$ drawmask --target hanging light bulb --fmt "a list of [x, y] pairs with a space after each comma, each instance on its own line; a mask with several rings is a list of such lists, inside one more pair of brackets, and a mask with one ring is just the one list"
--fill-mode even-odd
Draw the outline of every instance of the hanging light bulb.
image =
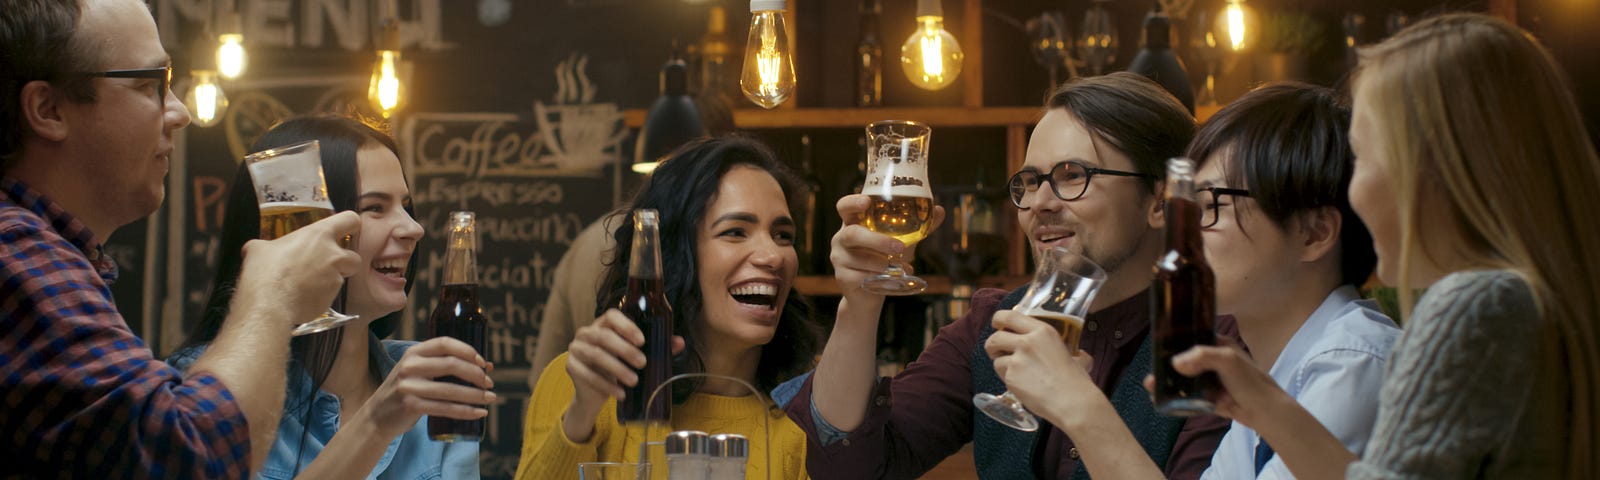
[[1253, 46], [1259, 35], [1259, 22], [1256, 12], [1251, 8], [1243, 4], [1245, 0], [1228, 0], [1221, 15], [1218, 15], [1217, 24], [1214, 30], [1221, 38], [1217, 39], [1225, 47], [1234, 52], [1247, 50]]
[[902, 46], [901, 62], [908, 78], [917, 87], [929, 90], [939, 90], [953, 82], [961, 72], [964, 55], [954, 36], [944, 29], [941, 0], [918, 0], [917, 15], [917, 29]]
[[218, 35], [219, 45], [216, 54], [218, 70], [223, 78], [232, 79], [239, 77], [246, 70], [248, 57], [243, 45], [242, 23], [239, 13], [235, 12], [229, 14], [223, 24], [222, 33]]
[[791, 97], [795, 86], [795, 74], [793, 69], [791, 49], [784, 21], [785, 0], [750, 0], [752, 16], [740, 83], [742, 92], [754, 103], [768, 109], [778, 106]]
[[217, 83], [218, 77], [217, 72], [208, 70], [196, 70], [191, 73], [193, 84], [184, 97], [184, 103], [191, 115], [193, 123], [200, 127], [210, 127], [219, 122], [225, 114], [229, 102], [222, 89]]
[[401, 58], [399, 49], [398, 30], [397, 22], [386, 20], [382, 25], [376, 60], [369, 82], [368, 98], [373, 108], [385, 118], [389, 118], [405, 104], [405, 87], [400, 79], [398, 69]]

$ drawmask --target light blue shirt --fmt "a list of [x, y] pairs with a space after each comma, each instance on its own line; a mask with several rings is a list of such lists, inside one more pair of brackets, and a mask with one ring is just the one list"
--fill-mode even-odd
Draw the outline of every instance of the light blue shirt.
[[[326, 391], [318, 390], [312, 398], [306, 395], [311, 388], [311, 378], [291, 360], [285, 408], [269, 457], [255, 478], [265, 480], [291, 479], [310, 464], [336, 433], [340, 419], [340, 399]], [[386, 451], [367, 478], [381, 480], [476, 479], [480, 477], [478, 460], [479, 446], [478, 442], [438, 442], [428, 438], [425, 415], [409, 430], [389, 442]], [[396, 362], [414, 342], [387, 340], [381, 342], [369, 333], [369, 359], [385, 379]], [[185, 370], [204, 352], [204, 346], [179, 350], [168, 362], [175, 367]], [[306, 428], [308, 410], [310, 429]]]
[[[1375, 425], [1381, 388], [1391, 349], [1399, 334], [1396, 324], [1379, 310], [1373, 302], [1361, 300], [1356, 288], [1344, 286], [1333, 291], [1293, 336], [1268, 372], [1274, 381], [1315, 417], [1351, 451], [1359, 455], [1364, 449]], [[1211, 466], [1202, 476], [1202, 480], [1294, 479], [1283, 461], [1275, 455], [1257, 477], [1254, 458], [1260, 438], [1257, 433], [1235, 421], [1214, 453]]]

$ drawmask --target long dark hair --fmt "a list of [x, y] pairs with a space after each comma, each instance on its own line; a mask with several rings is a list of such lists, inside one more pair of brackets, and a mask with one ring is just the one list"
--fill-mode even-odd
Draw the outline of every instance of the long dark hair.
[[1264, 215], [1281, 228], [1295, 215], [1323, 207], [1335, 207], [1341, 215], [1341, 232], [1338, 250], [1342, 283], [1360, 286], [1365, 282], [1375, 267], [1377, 259], [1370, 234], [1349, 205], [1348, 187], [1354, 170], [1354, 158], [1348, 142], [1348, 128], [1351, 118], [1350, 110], [1332, 89], [1303, 83], [1285, 82], [1259, 87], [1223, 108], [1203, 125], [1188, 150], [1188, 157], [1202, 162], [1217, 152], [1232, 152], [1221, 167], [1226, 182], [1248, 190]]
[[[314, 115], [291, 118], [275, 126], [254, 143], [252, 152], [314, 140], [320, 143], [321, 158], [329, 199], [336, 211], [354, 210], [359, 196], [357, 152], [364, 147], [377, 146], [396, 151], [396, 144], [389, 136], [355, 120], [333, 115]], [[259, 238], [260, 217], [252, 179], [242, 163], [237, 171], [226, 205], [219, 248], [219, 260], [209, 299], [199, 322], [184, 343], [185, 347], [205, 345], [214, 339], [228, 313], [242, 265], [242, 247], [248, 241]], [[333, 329], [322, 333], [295, 337], [291, 342], [291, 354], [313, 379], [313, 392], [320, 386], [332, 364], [344, 329]], [[392, 332], [400, 317], [399, 311], [371, 321], [369, 329], [380, 338]], [[416, 263], [413, 257], [406, 274], [408, 292], [414, 275], [411, 270]], [[370, 365], [375, 375], [377, 365]]]
[[[799, 189], [797, 180], [768, 147], [753, 139], [737, 136], [725, 136], [695, 141], [670, 154], [628, 206], [612, 215], [630, 215], [635, 209], [655, 209], [659, 211], [663, 269], [673, 274], [664, 276], [666, 295], [674, 310], [674, 333], [685, 338], [686, 348], [673, 362], [674, 373], [704, 372], [704, 366], [699, 353], [703, 346], [690, 322], [698, 321], [703, 311], [697, 266], [697, 230], [718, 191], [722, 177], [735, 166], [744, 165], [761, 169], [774, 177], [780, 185], [792, 211]], [[784, 305], [773, 339], [762, 348], [754, 385], [767, 392], [782, 382], [809, 370], [820, 342], [819, 334], [811, 316], [812, 307], [807, 299], [797, 291], [791, 290]], [[625, 226], [615, 231], [616, 253], [605, 274], [596, 308], [596, 316], [616, 306], [626, 293], [628, 267], [634, 230]], [[678, 382], [673, 385], [673, 402], [680, 405], [698, 388], [701, 382]]]

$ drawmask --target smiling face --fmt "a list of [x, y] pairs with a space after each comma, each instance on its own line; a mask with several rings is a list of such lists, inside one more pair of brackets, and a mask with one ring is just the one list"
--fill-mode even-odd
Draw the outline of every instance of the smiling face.
[[748, 347], [764, 345], [772, 339], [797, 272], [797, 254], [793, 245], [796, 229], [782, 189], [773, 175], [754, 167], [741, 165], [731, 168], [721, 179], [718, 189], [697, 229], [697, 266], [704, 316], [697, 325], [701, 334], [710, 344]]
[[[1107, 272], [1109, 281], [1117, 280], [1120, 271], [1149, 277], [1151, 263], [1129, 261], [1146, 253], [1153, 261], [1155, 249], [1159, 247], [1159, 231], [1150, 220], [1150, 214], [1157, 199], [1138, 178], [1097, 174], [1091, 179], [1083, 196], [1070, 202], [1061, 200], [1048, 190], [1053, 186], [1041, 184], [1038, 190], [1024, 196], [1018, 214], [1018, 220], [1036, 254], [1052, 247], [1061, 246], [1092, 259]], [[1107, 144], [1096, 140], [1076, 117], [1063, 107], [1049, 110], [1039, 122], [1029, 142], [1024, 167], [1047, 173], [1058, 162], [1073, 160], [1089, 166], [1131, 172], [1136, 170], [1132, 160]]]
[[424, 231], [404, 208], [411, 200], [399, 160], [393, 152], [378, 144], [370, 144], [358, 150], [357, 157], [360, 182], [356, 209], [361, 218], [361, 229], [354, 248], [367, 265], [366, 269], [348, 279], [347, 312], [360, 315], [363, 320], [370, 321], [399, 310], [406, 305], [405, 276], [406, 265]]
[[[83, 162], [83, 171], [103, 173], [82, 175], [83, 186], [93, 202], [95, 211], [80, 214], [97, 216], [88, 221], [114, 228], [147, 216], [158, 209], [164, 197], [164, 180], [173, 146], [172, 133], [190, 123], [190, 117], [177, 96], [168, 91], [163, 102], [158, 79], [96, 78], [93, 82], [96, 101], [85, 103], [61, 101], [61, 113], [68, 123], [68, 158]], [[169, 65], [170, 61], [160, 42], [153, 19], [143, 3], [135, 0], [100, 0], [86, 3], [75, 44], [94, 46], [98, 50], [90, 55], [101, 59], [94, 63], [104, 71], [154, 68]], [[111, 232], [95, 232], [105, 236]]]
[[[1206, 259], [1213, 269], [1216, 281], [1217, 309], [1219, 314], [1241, 314], [1253, 307], [1273, 305], [1272, 298], [1283, 298], [1275, 293], [1276, 289], [1297, 284], [1292, 280], [1299, 264], [1299, 252], [1283, 228], [1264, 214], [1253, 199], [1239, 196], [1221, 195], [1218, 201], [1218, 223], [1201, 231]], [[1224, 163], [1232, 161], [1230, 149], [1224, 148], [1206, 159], [1195, 177], [1197, 188], [1218, 187], [1245, 189], [1245, 185], [1229, 185], [1226, 179]], [[1211, 202], [1211, 194], [1202, 194], [1199, 199], [1207, 205]]]

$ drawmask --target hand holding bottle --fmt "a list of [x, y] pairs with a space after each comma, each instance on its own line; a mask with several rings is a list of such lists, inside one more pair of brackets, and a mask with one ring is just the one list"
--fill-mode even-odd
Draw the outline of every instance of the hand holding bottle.
[[[478, 420], [488, 415], [484, 405], [494, 402], [496, 395], [490, 391], [494, 384], [487, 373], [493, 369], [471, 346], [454, 338], [440, 337], [425, 341], [409, 348], [377, 390], [349, 422], [369, 422], [384, 444], [413, 427], [422, 415], [436, 416], [464, 420]], [[435, 380], [447, 376], [466, 380], [471, 386]]]
[[[640, 381], [636, 371], [646, 366], [646, 356], [642, 348], [645, 343], [645, 334], [632, 320], [616, 309], [609, 309], [592, 323], [576, 332], [574, 341], [570, 345], [566, 369], [574, 384], [575, 395], [563, 419], [563, 427], [569, 439], [578, 442], [586, 440], [593, 430], [595, 420], [607, 398], [625, 398], [627, 389]], [[684, 338], [673, 335], [671, 349], [675, 355], [685, 348]]]

